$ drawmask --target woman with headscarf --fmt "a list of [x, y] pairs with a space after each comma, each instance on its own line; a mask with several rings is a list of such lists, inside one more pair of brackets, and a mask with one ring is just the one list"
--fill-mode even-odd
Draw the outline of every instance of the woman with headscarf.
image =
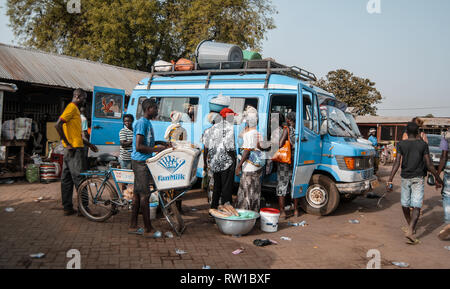
[[[205, 181], [203, 189], [205, 189], [207, 193], [208, 199], [208, 203], [210, 203], [211, 205], [214, 187], [214, 174], [212, 170], [209, 167], [207, 152], [207, 148], [203, 155], [203, 162], [204, 160], [203, 167], [204, 173], [203, 177], [205, 178]], [[209, 123], [213, 125], [219, 122], [220, 122], [221, 117], [219, 113], [211, 112], [207, 115], [207, 120]], [[203, 133], [201, 142], [204, 144], [210, 140], [206, 139], [209, 137], [211, 128], [207, 128]]]
[[[165, 135], [164, 137], [167, 142], [172, 145], [174, 143], [187, 140], [187, 133], [185, 129], [181, 126], [180, 122], [183, 114], [177, 111], [173, 111], [170, 116], [170, 117], [172, 121], [171, 125], [166, 129]], [[178, 199], [176, 202], [177, 207], [180, 213], [183, 213], [182, 206], [182, 200]]]
[[242, 173], [238, 194], [238, 198], [236, 208], [258, 212], [260, 208], [261, 186], [261, 181], [263, 165], [256, 160], [263, 156], [252, 158], [250, 154], [261, 154], [261, 145], [260, 147], [261, 137], [257, 130], [258, 118], [258, 113], [256, 109], [250, 106], [249, 106], [244, 113], [244, 119], [246, 123], [246, 127], [243, 134], [243, 147], [242, 145], [243, 152], [242, 157], [236, 169], [235, 173], [238, 177]]
[[187, 139], [187, 133], [185, 129], [181, 126], [180, 121], [182, 117], [182, 113], [175, 111], [173, 111], [170, 116], [172, 123], [166, 130], [165, 135], [164, 137], [167, 142], [171, 143], [181, 141], [186, 141]]
[[[292, 187], [293, 166], [294, 146], [291, 146], [291, 164], [282, 163], [278, 163], [278, 167], [277, 176], [278, 182], [276, 190], [276, 193], [279, 199], [279, 205], [281, 214], [279, 218], [286, 219], [285, 206], [285, 198], [289, 191], [290, 184]], [[296, 112], [289, 112], [286, 119], [287, 126], [282, 126], [280, 134], [281, 136], [280, 140], [279, 147], [283, 147], [287, 141], [292, 142], [295, 138], [295, 134]], [[298, 204], [298, 199], [294, 199], [294, 216], [299, 217]], [[280, 122], [280, 126], [282, 125]]]

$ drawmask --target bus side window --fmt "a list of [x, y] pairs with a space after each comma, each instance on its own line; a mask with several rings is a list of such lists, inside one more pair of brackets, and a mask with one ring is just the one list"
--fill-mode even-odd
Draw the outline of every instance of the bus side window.
[[304, 127], [307, 127], [308, 129], [313, 130], [313, 122], [312, 115], [313, 111], [312, 102], [312, 97], [311, 93], [304, 90], [302, 91], [303, 97], [303, 119]]
[[108, 93], [98, 92], [95, 99], [95, 118], [103, 118], [118, 119], [122, 118], [123, 109], [122, 106], [123, 96], [115, 94]]

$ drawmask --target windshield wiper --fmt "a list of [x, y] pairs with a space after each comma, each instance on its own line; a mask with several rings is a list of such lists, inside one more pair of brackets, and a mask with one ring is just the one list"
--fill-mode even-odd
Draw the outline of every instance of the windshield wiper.
[[335, 120], [332, 118], [328, 118], [331, 120], [340, 127], [352, 137], [356, 138], [354, 134], [350, 131], [343, 125], [342, 125], [340, 121]]

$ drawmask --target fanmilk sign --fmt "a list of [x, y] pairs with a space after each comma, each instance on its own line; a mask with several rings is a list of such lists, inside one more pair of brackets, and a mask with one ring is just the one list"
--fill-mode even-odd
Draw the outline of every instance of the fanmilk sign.
[[189, 187], [195, 180], [195, 176], [200, 152], [196, 149], [186, 148], [180, 149], [169, 149], [162, 152], [153, 158], [147, 160], [147, 165], [151, 173], [159, 191], [165, 190], [178, 189]]
[[167, 170], [170, 175], [164, 176], [160, 175], [158, 176], [158, 180], [159, 182], [163, 182], [179, 180], [183, 180], [187, 177], [185, 175], [180, 173], [176, 174], [175, 174], [182, 166], [186, 164], [186, 160], [178, 159], [177, 157], [170, 155], [168, 155], [162, 159], [158, 162], [163, 168]]

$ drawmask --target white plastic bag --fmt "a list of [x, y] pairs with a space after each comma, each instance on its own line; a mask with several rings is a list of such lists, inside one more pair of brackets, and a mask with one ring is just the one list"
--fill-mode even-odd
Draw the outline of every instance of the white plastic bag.
[[30, 138], [31, 134], [32, 123], [32, 119], [28, 118], [19, 118], [15, 119], [15, 138], [18, 140], [27, 140]]
[[6, 140], [13, 140], [15, 135], [15, 121], [13, 120], [7, 120], [9, 121], [5, 121], [2, 126], [2, 138]]
[[220, 105], [222, 106], [229, 107], [231, 103], [231, 99], [230, 96], [224, 96], [222, 93], [212, 99], [211, 99], [210, 103]]
[[155, 71], [160, 72], [168, 72], [172, 70], [172, 64], [168, 62], [162, 60], [158, 60], [157, 62], [156, 60], [154, 67], [155, 65]]

